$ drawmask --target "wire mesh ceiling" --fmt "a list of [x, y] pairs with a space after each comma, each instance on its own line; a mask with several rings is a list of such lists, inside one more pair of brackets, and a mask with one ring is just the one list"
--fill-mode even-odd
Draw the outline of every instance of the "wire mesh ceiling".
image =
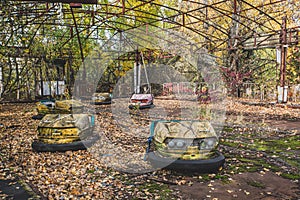
[[[299, 13], [300, 3], [295, 0], [263, 0], [257, 1], [235, 0], [197, 0], [193, 1], [181, 0], [164, 1], [160, 0], [82, 0], [62, 0], [28, 1], [13, 1], [1, 0], [0, 23], [0, 39], [1, 47], [19, 49], [18, 55], [22, 55], [34, 42], [36, 38], [53, 38], [60, 41], [60, 49], [64, 49], [71, 40], [77, 37], [83, 40], [107, 40], [116, 34], [144, 26], [147, 32], [153, 27], [157, 27], [182, 31], [191, 36], [204, 47], [213, 52], [241, 47], [245, 49], [265, 48], [269, 47], [274, 48], [279, 44], [284, 22], [286, 16], [286, 32], [289, 44], [298, 44]], [[78, 3], [73, 8], [70, 3]], [[77, 5], [82, 2], [82, 6]], [[56, 30], [60, 30], [59, 35]]]

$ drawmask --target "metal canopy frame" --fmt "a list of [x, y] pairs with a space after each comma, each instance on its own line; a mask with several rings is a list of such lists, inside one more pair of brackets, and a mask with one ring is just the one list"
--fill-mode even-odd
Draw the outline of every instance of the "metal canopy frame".
[[[287, 5], [295, 3], [293, 1], [281, 0], [263, 0], [259, 2], [250, 3], [244, 0], [202, 0], [196, 1], [184, 0], [180, 3], [173, 6], [167, 6], [164, 1], [152, 0], [137, 0], [133, 6], [132, 0], [123, 0], [107, 1], [113, 3], [105, 3], [99, 0], [52, 0], [36, 1], [25, 0], [21, 1], [1, 1], [2, 9], [0, 13], [0, 18], [4, 28], [0, 28], [1, 45], [8, 49], [10, 41], [14, 36], [7, 37], [8, 29], [13, 29], [12, 33], [16, 35], [22, 34], [30, 38], [23, 46], [19, 45], [20, 49], [29, 47], [34, 38], [40, 34], [40, 30], [36, 34], [29, 33], [30, 27], [37, 29], [43, 29], [44, 26], [60, 27], [69, 27], [70, 31], [74, 33], [77, 28], [79, 32], [71, 35], [72, 38], [81, 33], [88, 30], [90, 31], [90, 35], [84, 37], [87, 39], [95, 37], [94, 32], [101, 30], [108, 30], [118, 32], [123, 32], [143, 26], [156, 26], [177, 29], [185, 29], [195, 34], [199, 35], [200, 41], [212, 52], [228, 49], [232, 49], [241, 46], [246, 49], [253, 49], [273, 47], [279, 46], [282, 19], [290, 9]], [[289, 18], [287, 24], [290, 24], [287, 28], [289, 42], [294, 45], [298, 44], [298, 31], [299, 27]], [[239, 35], [230, 34], [230, 26], [237, 24], [243, 33]], [[82, 3], [84, 7], [73, 9], [69, 7], [68, 3]], [[70, 36], [62, 36], [58, 38], [64, 40], [66, 45], [70, 40]], [[81, 19], [90, 19], [90, 24], [84, 24]], [[238, 42], [238, 45], [232, 45], [233, 41]], [[156, 12], [149, 11], [150, 8]]]
[[[39, 40], [45, 43], [57, 43], [57, 51], [61, 54], [60, 58], [79, 59], [83, 62], [84, 58], [83, 43], [88, 40], [107, 41], [118, 35], [145, 26], [148, 32], [156, 28], [172, 29], [183, 32], [193, 37], [197, 43], [218, 57], [223, 54], [227, 55], [232, 68], [237, 68], [234, 64], [240, 51], [250, 51], [267, 48], [281, 49], [280, 80], [281, 87], [285, 86], [285, 77], [287, 46], [297, 46], [300, 26], [300, 4], [298, 0], [262, 0], [258, 1], [236, 0], [172, 0], [168, 4], [161, 0], [42, 0], [2, 0], [0, 4], [0, 56], [14, 58], [33, 58], [37, 60], [46, 60], [46, 52], [30, 52], [35, 41]], [[71, 52], [70, 45], [76, 39], [80, 48], [80, 57], [74, 57]], [[133, 54], [117, 58], [118, 63], [121, 59], [132, 60]], [[82, 4], [81, 8], [71, 8], [70, 3]], [[61, 30], [60, 34], [54, 31], [58, 29]]]

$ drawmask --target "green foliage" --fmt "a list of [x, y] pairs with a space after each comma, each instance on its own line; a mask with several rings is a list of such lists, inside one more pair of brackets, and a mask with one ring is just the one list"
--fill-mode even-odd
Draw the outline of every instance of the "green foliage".
[[287, 75], [288, 83], [293, 84], [299, 84], [300, 82], [300, 52], [298, 47], [294, 49], [293, 48], [290, 57], [290, 61], [288, 66], [287, 64]]
[[247, 184], [251, 186], [264, 189], [266, 187], [264, 183], [258, 181], [254, 181], [250, 180], [246, 182], [248, 183]]

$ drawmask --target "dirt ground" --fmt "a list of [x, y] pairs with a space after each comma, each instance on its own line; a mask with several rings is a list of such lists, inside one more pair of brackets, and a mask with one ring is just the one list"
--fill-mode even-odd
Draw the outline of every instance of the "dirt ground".
[[[100, 163], [85, 151], [58, 153], [39, 153], [32, 151], [31, 146], [33, 139], [37, 137], [36, 128], [39, 121], [30, 119], [35, 113], [35, 104], [3, 104], [0, 113], [0, 199], [15, 199], [10, 191], [17, 188], [6, 188], [5, 183], [10, 181], [15, 184], [16, 177], [31, 188], [31, 193], [25, 193], [33, 198], [47, 199], [167, 199], [199, 199], [224, 200], [231, 199], [298, 200], [300, 195], [299, 176], [300, 157], [299, 159], [300, 145], [299, 141], [300, 133], [300, 109], [246, 105], [231, 100], [227, 106], [225, 131], [220, 138], [220, 151], [226, 156], [226, 164], [223, 170], [215, 174], [201, 174], [187, 175], [165, 170], [160, 170], [143, 174], [130, 174], [119, 172]], [[142, 137], [133, 142], [129, 136], [120, 134], [119, 130], [115, 129], [110, 121], [112, 117], [109, 112], [110, 106], [97, 106], [97, 120], [108, 130], [107, 134], [111, 140], [126, 146], [129, 150], [138, 148], [141, 152], [145, 151], [145, 142]], [[175, 116], [179, 113], [177, 104], [171, 104], [170, 101], [157, 100], [156, 103], [164, 105], [165, 113], [170, 113]], [[141, 115], [137, 124], [145, 123], [147, 117]], [[32, 197], [32, 191], [36, 194]]]
[[262, 171], [263, 172], [248, 173], [244, 173], [235, 175], [231, 178], [229, 182], [225, 183], [220, 180], [214, 180], [207, 182], [197, 182], [190, 186], [182, 185], [184, 186], [172, 186], [173, 189], [178, 190], [183, 194], [183, 199], [203, 199], [228, 200], [232, 199], [247, 200], [251, 199], [256, 200], [272, 200], [276, 199], [281, 200], [286, 199], [295, 200], [299, 199], [300, 193], [299, 184], [292, 182], [277, 175], [272, 172], [266, 171], [268, 172]]

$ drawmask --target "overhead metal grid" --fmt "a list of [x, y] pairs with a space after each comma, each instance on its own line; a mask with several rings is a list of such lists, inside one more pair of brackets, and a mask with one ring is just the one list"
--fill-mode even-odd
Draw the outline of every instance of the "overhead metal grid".
[[[98, 41], [106, 42], [141, 27], [146, 27], [145, 31], [153, 31], [157, 28], [172, 29], [184, 33], [193, 39], [196, 43], [217, 56], [227, 56], [232, 69], [238, 70], [234, 64], [238, 58], [237, 54], [241, 51], [252, 51], [257, 49], [272, 48], [281, 49], [281, 85], [284, 86], [284, 75], [287, 46], [298, 46], [298, 41], [300, 18], [300, 3], [296, 0], [262, 0], [258, 1], [236, 0], [172, 0], [168, 1], [158, 0], [56, 0], [33, 1], [25, 0], [21, 1], [4, 0], [0, 1], [0, 56], [8, 63], [17, 62], [16, 58], [32, 58], [31, 62], [37, 67], [43, 62], [48, 62], [52, 59], [66, 59], [71, 67], [73, 60], [83, 61], [86, 55], [83, 50], [85, 42]], [[128, 60], [134, 60], [134, 54], [122, 55], [115, 61]], [[75, 42], [79, 43], [80, 54], [71, 52], [77, 50], [71, 49]], [[76, 7], [72, 7], [71, 3], [77, 3]], [[13, 71], [13, 66], [8, 68]], [[42, 68], [40, 72], [42, 78]]]
[[[86, 39], [96, 37], [94, 33], [100, 30], [111, 30], [117, 32], [125, 32], [131, 29], [146, 25], [177, 29], [185, 29], [193, 34], [199, 35], [199, 40], [212, 52], [229, 48], [236, 48], [232, 44], [236, 41], [245, 48], [254, 48], [273, 47], [278, 44], [282, 21], [282, 18], [289, 12], [289, 5], [293, 5], [292, 1], [281, 0], [259, 1], [250, 2], [242, 0], [219, 0], [185, 1], [174, 3], [172, 7], [163, 1], [151, 0], [144, 0], [134, 1], [124, 0], [108, 1], [109, 3], [101, 3], [104, 1], [90, 0], [83, 1], [77, 0], [48, 0], [44, 1], [1, 1], [2, 7], [0, 15], [2, 19], [2, 28], [0, 29], [1, 39], [1, 45], [8, 49], [10, 41], [22, 33], [22, 37], [30, 37], [23, 45], [19, 45], [19, 47], [28, 48], [33, 38], [42, 34], [44, 26], [48, 25], [56, 28], [65, 26], [70, 27], [70, 31], [74, 33], [75, 25], [80, 29], [79, 34], [88, 30], [91, 35], [84, 36]], [[292, 42], [296, 44], [298, 28], [292, 19], [288, 19], [288, 33]], [[83, 7], [74, 9], [70, 8], [69, 3], [83, 3]], [[231, 30], [234, 25], [239, 25], [239, 30], [244, 32], [235, 35]], [[63, 35], [58, 37], [67, 43], [72, 38]], [[37, 34], [32, 34], [32, 28], [37, 30]], [[89, 24], [85, 21], [81, 19], [90, 19]], [[73, 12], [75, 21], [71, 18]], [[75, 33], [70, 35], [75, 38]]]

